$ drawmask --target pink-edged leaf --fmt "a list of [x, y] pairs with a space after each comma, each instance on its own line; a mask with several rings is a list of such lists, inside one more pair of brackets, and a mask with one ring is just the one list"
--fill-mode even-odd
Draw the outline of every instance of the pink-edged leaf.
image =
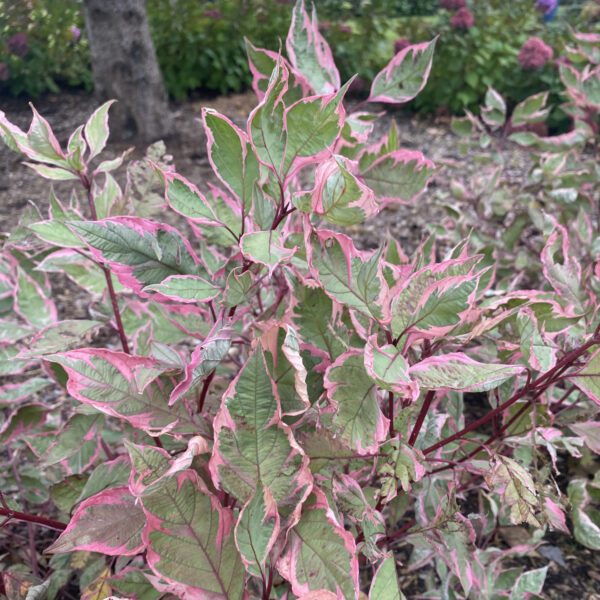
[[310, 592], [301, 596], [298, 600], [339, 600], [339, 595], [335, 593], [325, 590], [322, 589]]
[[152, 435], [159, 435], [167, 432], [182, 433], [191, 433], [203, 428], [203, 424], [190, 415], [183, 404], [169, 408], [168, 400], [171, 389], [168, 381], [157, 377], [168, 368], [152, 358], [128, 355], [124, 353], [103, 349], [81, 349], [48, 356], [47, 360], [60, 364], [68, 374], [67, 390], [75, 398], [84, 404], [88, 404], [104, 413], [128, 421], [133, 427], [141, 429]]
[[259, 485], [254, 494], [243, 507], [235, 527], [235, 542], [248, 573], [264, 580], [266, 573], [265, 567], [270, 553], [276, 541], [280, 531], [280, 519], [276, 503], [270, 491]]
[[[86, 290], [86, 292], [99, 296], [105, 292], [106, 288], [106, 280], [100, 267], [88, 258], [73, 250], [66, 249], [64, 250], [59, 250], [48, 255], [37, 265], [36, 270], [46, 273], [62, 273], [77, 285]], [[122, 287], [119, 282], [114, 280], [115, 291], [122, 291]]]
[[396, 438], [389, 441], [383, 448], [386, 458], [379, 466], [379, 471], [381, 482], [381, 502], [386, 505], [397, 496], [399, 488], [407, 492], [412, 491], [412, 483], [420, 481], [427, 473], [425, 457], [421, 451]]
[[409, 367], [408, 363], [398, 348], [392, 344], [378, 346], [377, 335], [372, 335], [365, 346], [364, 362], [367, 373], [375, 382], [378, 387], [393, 392], [401, 397], [416, 400], [419, 394], [419, 389], [417, 383], [411, 380], [408, 373]]
[[358, 251], [349, 237], [328, 230], [319, 230], [313, 234], [307, 244], [308, 261], [314, 276], [321, 284], [325, 292], [336, 301], [375, 319], [381, 319], [383, 315], [383, 304], [387, 288], [381, 271], [380, 251], [371, 255]]
[[242, 236], [240, 243], [240, 248], [243, 256], [253, 262], [261, 264], [268, 267], [270, 274], [280, 264], [289, 260], [294, 255], [295, 249], [285, 248], [282, 241], [280, 232], [270, 230], [247, 233]]
[[195, 390], [210, 373], [214, 370], [227, 354], [231, 346], [231, 342], [233, 331], [229, 328], [220, 328], [212, 335], [204, 339], [202, 343], [195, 348], [188, 364], [186, 365], [184, 377], [174, 388], [169, 401], [170, 405], [174, 404], [177, 400]]
[[582, 438], [586, 446], [592, 451], [597, 454], [600, 454], [600, 422], [594, 421], [587, 421], [583, 422], [580, 422], [567, 425], [575, 433]]
[[34, 107], [31, 105], [33, 116], [30, 127], [27, 134], [8, 121], [4, 112], [0, 111], [0, 135], [5, 143], [14, 151], [23, 153], [28, 158], [35, 161], [63, 167], [67, 166], [64, 154], [47, 121], [37, 113]]
[[289, 533], [287, 544], [284, 553], [277, 563], [277, 567], [282, 576], [291, 583], [293, 593], [299, 597], [312, 591], [327, 590], [346, 600], [357, 599], [359, 591], [358, 578], [358, 563], [354, 538], [337, 520], [328, 504], [324, 493], [315, 488], [312, 502], [303, 509], [300, 520]]
[[319, 31], [316, 10], [313, 4], [312, 17], [308, 13], [305, 6], [304, 0], [297, 0], [292, 15], [292, 19], [286, 42], [287, 53], [294, 68], [303, 75], [317, 94], [323, 94], [335, 91], [340, 88], [340, 75], [335, 65], [330, 47]]
[[518, 127], [523, 125], [539, 123], [545, 121], [551, 109], [546, 108], [549, 92], [543, 92], [529, 97], [521, 102], [514, 108], [510, 121], [513, 126]]
[[192, 303], [205, 302], [215, 298], [221, 293], [221, 290], [205, 279], [201, 277], [193, 275], [171, 275], [161, 282], [147, 286], [142, 290], [146, 293], [153, 292], [172, 300], [185, 303]]
[[581, 266], [571, 250], [568, 232], [562, 225], [555, 223], [555, 227], [548, 238], [541, 255], [544, 275], [555, 291], [577, 310], [582, 311], [581, 307], [583, 302], [581, 278]]
[[180, 598], [222, 600], [241, 600], [243, 596], [244, 580], [244, 567], [234, 542], [232, 513], [230, 509], [223, 508], [194, 471], [189, 470], [166, 478], [154, 489], [140, 498], [147, 520], [142, 536], [147, 549], [147, 562], [153, 572], [167, 582], [170, 591]]
[[46, 327], [40, 331], [29, 340], [28, 339], [27, 348], [18, 353], [20, 358], [35, 358], [42, 357], [49, 354], [69, 350], [81, 344], [92, 332], [100, 327], [102, 323], [98, 321], [80, 319], [82, 320], [66, 320], [55, 323]]
[[311, 87], [300, 73], [294, 71], [290, 63], [278, 53], [268, 50], [255, 47], [247, 38], [245, 41], [250, 71], [253, 77], [252, 86], [255, 93], [260, 101], [262, 101], [269, 84], [270, 77], [278, 63], [283, 63], [290, 74], [290, 84], [285, 96], [286, 103], [290, 104], [303, 97], [310, 95], [311, 91]]
[[570, 532], [566, 522], [566, 516], [564, 511], [560, 505], [547, 496], [544, 500], [544, 512], [548, 522], [554, 530], [559, 531], [568, 535], [570, 534]]
[[90, 151], [89, 161], [101, 153], [105, 146], [109, 136], [108, 117], [108, 111], [115, 100], [110, 100], [100, 106], [89, 118], [85, 125], [83, 133]]
[[61, 553], [77, 551], [90, 551], [112, 556], [132, 556], [141, 552], [144, 548], [141, 535], [146, 522], [144, 512], [126, 487], [118, 487], [105, 490], [83, 501], [76, 509], [66, 529], [60, 536], [46, 551], [50, 553]]
[[315, 175], [315, 183], [312, 193], [312, 210], [322, 216], [329, 222], [341, 226], [355, 225], [376, 214], [380, 208], [375, 199], [373, 191], [353, 174], [356, 169], [356, 165], [344, 157], [337, 155], [323, 163], [317, 168]]
[[190, 244], [178, 231], [171, 226], [146, 219], [131, 217], [116, 217], [95, 221], [69, 222], [70, 228], [88, 244], [95, 259], [109, 264], [112, 271], [123, 285], [130, 288], [143, 297], [147, 295], [142, 289], [147, 286], [160, 283], [171, 275], [202, 275], [202, 270], [199, 261]]
[[247, 123], [247, 131], [255, 154], [261, 162], [278, 175], [282, 172], [287, 140], [287, 130], [284, 117], [285, 107], [283, 98], [288, 89], [289, 70], [282, 62], [278, 61], [271, 75], [267, 89], [263, 99], [255, 109], [250, 113]]
[[546, 339], [539, 327], [535, 314], [531, 308], [525, 307], [519, 311], [517, 318], [517, 324], [520, 336], [520, 346], [522, 355], [529, 367], [540, 372], [545, 372], [554, 367], [556, 363], [558, 350], [550, 341]]
[[412, 201], [425, 190], [435, 171], [435, 165], [420, 152], [411, 150], [396, 150], [378, 158], [363, 169], [361, 173], [363, 180], [375, 193], [379, 201], [386, 202], [407, 203]]
[[211, 109], [204, 108], [202, 113], [204, 128], [207, 139], [207, 147], [209, 159], [215, 173], [227, 187], [239, 200], [242, 207], [248, 212], [251, 205], [254, 185], [259, 178], [259, 163], [249, 143], [248, 135], [234, 124], [230, 119]]
[[578, 371], [576, 376], [570, 380], [595, 403], [600, 406], [600, 349], [592, 354], [583, 368]]
[[308, 374], [300, 353], [300, 341], [294, 328], [290, 326], [281, 326], [277, 324], [266, 331], [260, 338], [262, 346], [266, 353], [270, 353], [269, 364], [271, 371], [271, 376], [276, 382], [283, 416], [289, 416], [302, 414], [311, 406], [307, 386], [307, 378]]
[[553, 136], [543, 137], [531, 132], [521, 132], [510, 134], [509, 139], [517, 144], [531, 148], [536, 151], [554, 153], [569, 151], [575, 148], [584, 146], [587, 140], [593, 137], [593, 131], [588, 124], [580, 120], [576, 120], [573, 129], [566, 133]]
[[338, 437], [346, 444], [360, 454], [376, 453], [380, 443], [386, 438], [389, 422], [382, 412], [380, 407], [376, 388], [366, 371], [362, 352], [358, 350], [350, 350], [339, 357], [326, 371], [324, 383], [333, 413], [332, 420], [332, 425]]
[[359, 547], [361, 551], [371, 563], [381, 558], [382, 552], [376, 543], [385, 536], [386, 530], [385, 520], [380, 512], [368, 500], [360, 483], [352, 476], [343, 473], [336, 476], [333, 481], [333, 492], [336, 503], [342, 513], [353, 523], [358, 525], [363, 534], [364, 540]]
[[[20, 383], [11, 383], [0, 386], [0, 406], [15, 407], [19, 404], [27, 400], [33, 395], [49, 386], [52, 382], [48, 379], [38, 377], [37, 376]], [[0, 433], [7, 424], [6, 420], [0, 430]]]
[[335, 93], [319, 96], [314, 96], [300, 99], [284, 111], [284, 123], [287, 135], [285, 151], [285, 158], [282, 168], [281, 174], [286, 176], [288, 180], [300, 169], [309, 164], [319, 162], [330, 155], [337, 140], [341, 134], [345, 118], [343, 99], [350, 85], [349, 81]]
[[31, 403], [19, 407], [12, 411], [6, 418], [0, 428], [0, 443], [7, 444], [14, 440], [23, 436], [34, 430], [45, 422], [49, 408], [43, 404], [37, 403]]
[[404, 103], [413, 99], [425, 87], [430, 72], [437, 38], [431, 41], [409, 46], [396, 54], [390, 62], [375, 78], [372, 83], [369, 101], [373, 102], [396, 103]]
[[406, 599], [400, 588], [396, 565], [396, 560], [393, 553], [389, 553], [383, 560], [375, 572], [371, 585], [369, 593], [369, 600], [406, 600]]
[[463, 353], [458, 352], [427, 358], [410, 367], [409, 375], [418, 382], [423, 389], [432, 390], [448, 390], [478, 392], [487, 391], [497, 387], [510, 378], [517, 376], [525, 371], [524, 366], [481, 363], [470, 358]]
[[17, 286], [15, 292], [15, 311], [30, 324], [35, 327], [40, 328], [45, 327], [53, 323], [57, 320], [57, 310], [54, 301], [48, 297], [37, 281], [23, 270], [18, 268], [17, 281]]
[[297, 520], [302, 504], [312, 488], [312, 476], [308, 467], [308, 459], [296, 442], [290, 429], [281, 419], [281, 410], [276, 386], [269, 375], [263, 353], [259, 346], [250, 356], [242, 369], [224, 394], [221, 407], [213, 423], [215, 444], [209, 466], [215, 484], [243, 502], [252, 496], [258, 484], [270, 490], [283, 518], [291, 524]]

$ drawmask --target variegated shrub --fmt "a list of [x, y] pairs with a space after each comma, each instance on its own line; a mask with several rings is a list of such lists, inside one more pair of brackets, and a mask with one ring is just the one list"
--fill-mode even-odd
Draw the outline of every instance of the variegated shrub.
[[[331, 51], [301, 0], [295, 6], [286, 45], [288, 57], [247, 44], [258, 102], [243, 129], [214, 110], [204, 109], [202, 119], [215, 180], [197, 186], [176, 172], [160, 146], [129, 167], [124, 190], [111, 174], [127, 157], [101, 158], [109, 133], [106, 103], [61, 146], [45, 120], [35, 110], [29, 132], [22, 132], [0, 113], [1, 137], [44, 178], [74, 183], [68, 202], [52, 193], [47, 219], [33, 206], [24, 214], [20, 226], [5, 237], [0, 270], [0, 375], [12, 377], [1, 387], [5, 416], [0, 433], [10, 468], [2, 472], [2, 514], [16, 530], [17, 521], [62, 532], [44, 546], [41, 570], [14, 566], [4, 572], [4, 590], [9, 597], [57, 598], [75, 571], [83, 597], [217, 599], [268, 598], [354, 599], [364, 592], [373, 600], [402, 599], [397, 548], [410, 548], [411, 568], [432, 568], [430, 598], [524, 598], [541, 591], [546, 570], [506, 569], [503, 560], [530, 549], [548, 528], [568, 533], [565, 498], [553, 480], [563, 453], [599, 452], [600, 363], [596, 273], [588, 257], [575, 256], [566, 226], [556, 217], [543, 253], [544, 288], [523, 290], [498, 284], [491, 253], [472, 253], [465, 238], [443, 254], [430, 236], [409, 259], [395, 239], [382, 240], [377, 251], [361, 251], [342, 229], [362, 223], [392, 204], [414, 202], [437, 169], [420, 151], [402, 149], [395, 127], [382, 139], [373, 139], [377, 113], [349, 110]], [[398, 104], [410, 101], [426, 85], [436, 41], [403, 49], [375, 79], [368, 102]], [[71, 319], [52, 297], [51, 284], [59, 281], [87, 294], [87, 319]], [[582, 481], [570, 490], [573, 528], [600, 532], [586, 508], [594, 496]], [[531, 544], [508, 549], [494, 545], [497, 528], [523, 522], [533, 532]], [[567, 418], [576, 404], [581, 423]]]

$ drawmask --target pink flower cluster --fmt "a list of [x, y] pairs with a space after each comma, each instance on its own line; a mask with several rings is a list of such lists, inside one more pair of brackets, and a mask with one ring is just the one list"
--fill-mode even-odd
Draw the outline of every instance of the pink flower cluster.
[[401, 39], [397, 39], [394, 43], [394, 50], [396, 54], [411, 45], [411, 43], [409, 39], [405, 38], [399, 38]]
[[23, 57], [27, 55], [29, 49], [28, 42], [28, 36], [24, 33], [17, 33], [8, 38], [7, 43], [8, 51], [12, 54], [19, 57]]
[[551, 47], [546, 44], [543, 40], [537, 37], [530, 37], [523, 45], [518, 55], [518, 60], [523, 69], [528, 70], [537, 70], [542, 68], [546, 63], [552, 59], [553, 55], [553, 51]]
[[473, 27], [475, 23], [474, 15], [472, 13], [468, 8], [464, 7], [458, 10], [450, 19], [450, 25], [455, 29], [460, 29], [467, 30]]

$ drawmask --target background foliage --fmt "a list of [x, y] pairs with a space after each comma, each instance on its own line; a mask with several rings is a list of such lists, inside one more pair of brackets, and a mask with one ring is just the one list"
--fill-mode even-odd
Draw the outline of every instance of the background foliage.
[[[425, 112], [441, 110], [458, 113], [465, 108], [475, 110], [490, 85], [501, 92], [511, 104], [541, 89], [558, 90], [558, 75], [552, 63], [537, 72], [523, 71], [516, 59], [521, 46], [532, 35], [541, 36], [559, 55], [570, 27], [593, 29], [598, 16], [586, 2], [563, 2], [557, 19], [545, 24], [533, 0], [470, 0], [468, 5], [475, 18], [475, 25], [467, 30], [451, 27], [452, 13], [439, 7], [439, 0], [320, 0], [317, 4], [321, 17], [320, 28], [330, 43], [343, 78], [360, 75], [352, 90], [361, 95], [374, 75], [392, 58], [395, 40], [406, 38], [412, 42], [424, 41], [441, 34], [429, 85], [412, 108]], [[250, 76], [245, 56], [244, 37], [250, 39], [256, 46], [276, 48], [285, 36], [290, 5], [289, 0], [219, 0], [211, 2], [192, 0], [147, 0], [148, 15], [160, 65], [169, 92], [174, 99], [183, 99], [195, 91], [224, 93], [241, 91], [249, 86]], [[81, 13], [81, 0], [2, 0], [0, 4], [0, 90], [15, 95], [36, 96], [46, 91], [56, 91], [62, 86], [90, 87], [89, 55]], [[8, 42], [13, 35], [27, 35], [27, 52], [20, 57], [10, 51]], [[74, 39], [72, 27], [81, 31], [81, 38]]]

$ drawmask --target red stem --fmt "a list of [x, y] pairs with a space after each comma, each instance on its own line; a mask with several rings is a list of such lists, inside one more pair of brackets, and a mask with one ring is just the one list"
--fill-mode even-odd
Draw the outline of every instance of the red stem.
[[66, 529], [67, 525], [59, 521], [18, 511], [15, 511], [9, 508], [4, 507], [0, 507], [0, 516], [8, 517], [4, 524], [8, 521], [13, 520], [29, 523], [34, 523], [45, 527], [51, 529], [62, 531]]
[[390, 438], [395, 438], [394, 421], [394, 395], [392, 391], [389, 391], [388, 396], [388, 417], [390, 422], [389, 425], [389, 434]]
[[216, 371], [214, 370], [205, 378], [202, 389], [198, 399], [197, 406], [197, 412], [198, 414], [202, 413], [207, 395], [209, 390], [210, 385], [214, 379]]
[[[115, 319], [116, 326], [123, 350], [127, 354], [131, 354], [124, 328], [112, 279], [111, 273], [107, 266], [101, 264], [100, 266], [103, 271]], [[89, 178], [86, 173], [80, 173], [80, 179], [86, 191], [90, 213], [92, 220], [96, 221], [98, 218], [92, 191], [92, 182]]]
[[419, 413], [408, 442], [409, 446], [414, 446], [432, 402], [435, 396], [435, 391], [429, 390], [426, 395], [422, 406]]
[[568, 353], [560, 359], [553, 369], [540, 376], [537, 380], [532, 382], [528, 381], [521, 389], [508, 400], [491, 411], [454, 434], [432, 445], [424, 450], [424, 454], [429, 454], [463, 437], [464, 435], [473, 431], [502, 413], [507, 409], [527, 394], [533, 391], [536, 392], [535, 399], [561, 376], [563, 372], [567, 369], [581, 356], [587, 352], [589, 348], [599, 343], [598, 335], [594, 335], [591, 339], [582, 346]]

